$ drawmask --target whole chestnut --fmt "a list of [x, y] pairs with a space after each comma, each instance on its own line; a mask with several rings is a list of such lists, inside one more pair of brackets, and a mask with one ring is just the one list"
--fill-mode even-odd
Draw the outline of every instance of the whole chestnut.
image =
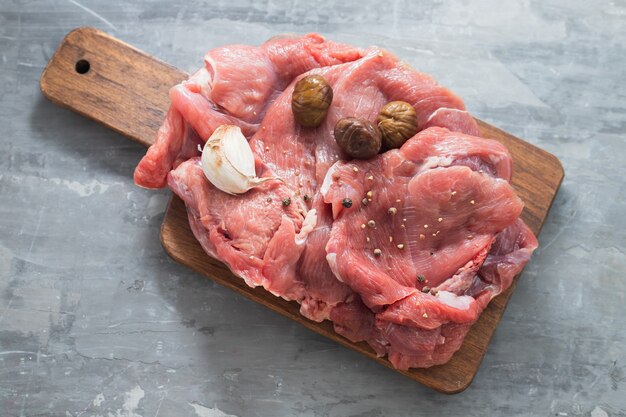
[[380, 151], [381, 145], [381, 134], [377, 127], [368, 120], [351, 117], [339, 119], [334, 128], [334, 136], [337, 143], [342, 150], [348, 155], [354, 158], [361, 159], [368, 159], [376, 155]]
[[324, 78], [318, 75], [311, 75], [303, 78], [295, 84], [291, 102], [292, 110], [295, 120], [301, 125], [305, 127], [316, 127], [321, 124], [326, 115], [333, 98], [333, 92], [332, 88]]
[[414, 107], [409, 103], [402, 101], [393, 101], [388, 103], [381, 109], [377, 119], [377, 123], [381, 133], [384, 146], [388, 149], [399, 148], [410, 138], [418, 132], [417, 117]]

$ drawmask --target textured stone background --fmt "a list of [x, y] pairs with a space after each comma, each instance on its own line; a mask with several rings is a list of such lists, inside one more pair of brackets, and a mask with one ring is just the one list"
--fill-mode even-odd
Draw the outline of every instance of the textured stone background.
[[[28, 416], [358, 416], [432, 415], [451, 416], [626, 416], [626, 196], [624, 158], [626, 154], [626, 5], [625, 1], [473, 1], [385, 2], [364, 0], [335, 6], [330, 2], [279, 1], [139, 1], [132, 4], [120, 0], [2, 1], [0, 8], [0, 416]], [[541, 246], [522, 277], [472, 387], [456, 396], [442, 396], [308, 331], [170, 261], [162, 249], [157, 235], [170, 192], [150, 192], [133, 186], [132, 171], [145, 149], [93, 123], [47, 102], [39, 93], [38, 77], [65, 33], [80, 25], [94, 25], [187, 71], [198, 67], [204, 50], [227, 43], [255, 43], [284, 31], [318, 31], [335, 40], [386, 47], [462, 95], [473, 114], [556, 154], [563, 162], [567, 175], [540, 239]]]

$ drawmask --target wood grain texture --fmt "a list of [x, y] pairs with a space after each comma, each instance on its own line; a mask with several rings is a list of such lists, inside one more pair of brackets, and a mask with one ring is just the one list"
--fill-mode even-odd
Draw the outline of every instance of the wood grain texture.
[[[187, 74], [95, 28], [83, 27], [70, 32], [64, 39], [44, 70], [40, 80], [40, 86], [44, 95], [54, 103], [75, 111], [84, 116], [99, 122], [134, 141], [149, 147], [154, 141], [155, 134], [162, 122], [169, 105], [168, 89], [187, 78]], [[79, 73], [76, 68], [77, 63], [82, 60], [89, 62], [89, 70], [83, 74]]]
[[[147, 146], [152, 143], [169, 104], [167, 93], [169, 88], [187, 77], [185, 73], [93, 28], [80, 28], [68, 34], [49, 63], [41, 77], [41, 89], [45, 96], [55, 103], [73, 110]], [[378, 358], [366, 343], [353, 343], [334, 332], [330, 322], [316, 323], [308, 320], [299, 314], [299, 305], [276, 297], [261, 288], [249, 288], [222, 263], [207, 256], [195, 239], [189, 227], [184, 203], [174, 195], [167, 210], [161, 230], [161, 241], [168, 254], [177, 261], [229, 288], [283, 315], [324, 336], [361, 353], [388, 367], [393, 368], [386, 358]], [[526, 205], [522, 217], [535, 234], [539, 233], [564, 175], [561, 164], [555, 156], [484, 122], [478, 120], [482, 136], [495, 139], [505, 144], [513, 156], [514, 168], [512, 184]], [[477, 371], [516, 284], [517, 278], [511, 287], [492, 301], [468, 333], [461, 348], [448, 363], [430, 368], [405, 371], [397, 371], [440, 392], [449, 393], [460, 392], [469, 386]], [[91, 70], [81, 75], [75, 70], [76, 62], [82, 59], [89, 61]]]

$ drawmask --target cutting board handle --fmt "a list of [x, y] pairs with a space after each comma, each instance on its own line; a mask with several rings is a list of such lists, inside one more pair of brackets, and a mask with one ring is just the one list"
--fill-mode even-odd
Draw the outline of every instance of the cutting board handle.
[[169, 88], [187, 78], [187, 74], [103, 32], [91, 27], [82, 27], [72, 31], [64, 38], [39, 79], [41, 91], [51, 101], [96, 121], [137, 142], [149, 147], [153, 142], [157, 131], [165, 116], [164, 112], [169, 106]]

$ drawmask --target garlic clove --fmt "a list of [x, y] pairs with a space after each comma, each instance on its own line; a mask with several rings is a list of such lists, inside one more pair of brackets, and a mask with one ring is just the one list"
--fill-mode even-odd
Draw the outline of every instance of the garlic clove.
[[201, 163], [203, 171], [207, 179], [218, 189], [229, 194], [242, 194], [264, 182], [275, 179], [271, 177], [260, 178], [256, 177], [254, 155], [245, 137], [238, 126], [228, 125], [220, 125], [206, 142], [202, 152]]
[[241, 132], [240, 128], [236, 126], [221, 126], [217, 129], [227, 128], [221, 141], [228, 144], [223, 147], [224, 155], [234, 168], [247, 177], [256, 177], [254, 161], [254, 156], [246, 138]]

